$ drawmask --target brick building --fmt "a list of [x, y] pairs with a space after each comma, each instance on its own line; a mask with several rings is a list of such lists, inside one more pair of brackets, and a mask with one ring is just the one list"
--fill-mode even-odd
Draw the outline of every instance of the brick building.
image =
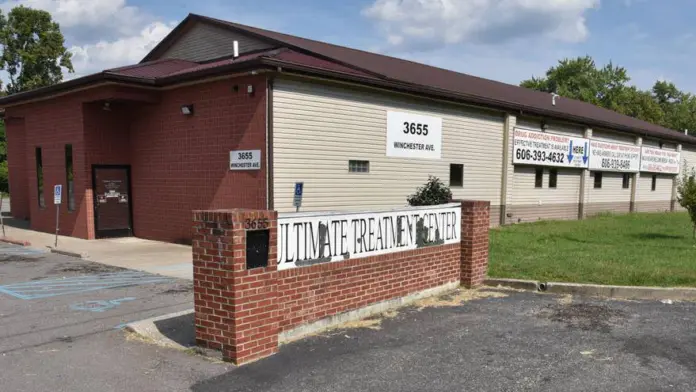
[[[191, 14], [138, 64], [75, 79], [54, 86], [0, 98], [0, 107], [5, 109], [13, 216], [30, 220], [33, 230], [53, 231], [52, 186], [62, 184], [66, 190], [60, 210], [61, 234], [85, 238], [128, 235], [173, 242], [190, 240], [192, 209], [240, 208], [293, 210], [293, 183], [305, 182], [304, 210], [350, 210], [401, 206], [409, 195], [432, 174], [449, 181], [455, 198], [491, 201], [491, 225], [542, 219], [574, 219], [604, 211], [659, 211], [675, 209], [674, 179], [679, 167], [696, 165], [696, 138], [585, 103], [402, 60]], [[558, 143], [584, 144], [584, 163], [540, 150], [543, 161], [524, 160], [516, 144], [547, 134]], [[638, 157], [623, 156], [607, 166], [595, 165], [587, 149], [600, 140], [598, 151], [637, 149]], [[391, 134], [394, 120], [412, 125], [413, 140], [402, 141]], [[251, 171], [231, 166], [231, 151], [254, 162]]]

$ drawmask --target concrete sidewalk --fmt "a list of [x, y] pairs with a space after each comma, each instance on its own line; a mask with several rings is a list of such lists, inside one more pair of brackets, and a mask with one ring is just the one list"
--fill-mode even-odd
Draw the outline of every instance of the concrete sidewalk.
[[[184, 279], [192, 280], [193, 276], [192, 265], [192, 252], [190, 246], [152, 241], [132, 237], [126, 238], [87, 240], [63, 236], [59, 236], [57, 249], [82, 255], [86, 259], [104, 264], [142, 271]], [[31, 247], [44, 250], [54, 245], [55, 235], [22, 228], [16, 224], [10, 226], [6, 225], [6, 237], [16, 240], [27, 241], [31, 243]]]

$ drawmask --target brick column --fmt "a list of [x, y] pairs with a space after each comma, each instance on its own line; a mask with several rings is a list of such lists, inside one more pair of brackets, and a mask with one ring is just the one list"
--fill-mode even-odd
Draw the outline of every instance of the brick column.
[[[273, 211], [233, 210], [195, 211], [193, 215], [193, 244], [194, 294], [196, 341], [199, 346], [221, 350], [224, 359], [239, 364], [255, 360], [275, 353], [278, 349], [279, 318], [277, 302], [277, 278], [276, 249], [277, 213]], [[247, 270], [247, 227], [259, 227], [267, 225], [269, 230], [268, 266]]]
[[461, 283], [467, 287], [474, 287], [482, 284], [487, 275], [489, 250], [490, 202], [486, 201], [461, 201]]

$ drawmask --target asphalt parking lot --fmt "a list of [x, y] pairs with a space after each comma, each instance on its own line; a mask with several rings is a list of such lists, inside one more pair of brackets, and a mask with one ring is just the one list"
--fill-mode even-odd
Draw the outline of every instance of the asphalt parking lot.
[[395, 317], [383, 319], [378, 329], [359, 328], [333, 331], [282, 347], [279, 354], [196, 384], [190, 389], [194, 391], [537, 391], [693, 391], [696, 387], [696, 306], [692, 303], [631, 302], [595, 300], [520, 292], [508, 292], [505, 297], [474, 300], [455, 307], [404, 308]]
[[[384, 316], [283, 345], [277, 355], [240, 367], [214, 361], [186, 352], [157, 346], [133, 337], [121, 329], [124, 323], [189, 309], [192, 302], [190, 282], [114, 268], [58, 255], [35, 253], [4, 245], [0, 247], [0, 385], [2, 391], [279, 391], [541, 391], [694, 391], [696, 383], [696, 304], [687, 302], [670, 304], [652, 301], [614, 301], [500, 290], [484, 290], [483, 298], [475, 292], [461, 292], [462, 298], [447, 296], [392, 312]], [[182, 319], [179, 337], [192, 336], [191, 317]]]
[[187, 390], [189, 385], [230, 368], [227, 364], [214, 364], [186, 353], [162, 348], [132, 339], [122, 328], [125, 323], [188, 309], [192, 306], [192, 282], [118, 268], [21, 247], [2, 244], [0, 248], [0, 370], [0, 391], [7, 391], [170, 391]]

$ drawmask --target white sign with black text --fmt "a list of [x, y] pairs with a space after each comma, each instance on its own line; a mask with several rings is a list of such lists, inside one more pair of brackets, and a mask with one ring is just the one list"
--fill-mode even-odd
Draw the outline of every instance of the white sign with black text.
[[234, 151], [230, 151], [230, 170], [257, 170], [261, 169], [261, 150], [236, 150]]
[[514, 135], [513, 158], [513, 164], [528, 164], [544, 166], [566, 167], [571, 168], [587, 168], [589, 159], [589, 139], [527, 130], [518, 128], [514, 128]]
[[638, 172], [640, 169], [641, 148], [638, 146], [625, 144], [613, 143], [596, 140], [590, 140], [590, 169], [596, 171], [633, 172]]
[[278, 219], [277, 247], [278, 251], [278, 269], [281, 270], [324, 263], [410, 250], [422, 247], [461, 242], [461, 207], [458, 203], [439, 206], [419, 207], [387, 211], [343, 214], [283, 214]]
[[392, 157], [435, 159], [441, 159], [442, 131], [442, 118], [402, 112], [387, 111], [387, 138], [386, 155]]
[[665, 150], [657, 148], [647, 147], [642, 147], [640, 171], [647, 172], [671, 174], [679, 174], [680, 170], [680, 153], [675, 151]]
[[54, 185], [54, 204], [57, 205], [61, 204], [62, 202], [62, 185], [60, 184], [56, 185]]

